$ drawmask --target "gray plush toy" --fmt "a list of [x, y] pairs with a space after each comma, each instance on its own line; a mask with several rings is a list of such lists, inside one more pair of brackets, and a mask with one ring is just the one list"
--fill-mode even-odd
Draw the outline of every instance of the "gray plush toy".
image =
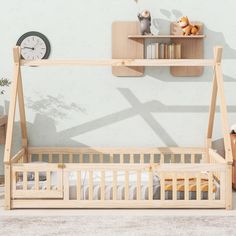
[[138, 18], [140, 22], [140, 29], [141, 35], [147, 35], [152, 34], [151, 31], [150, 26], [151, 28], [151, 15], [149, 11], [148, 10], [144, 10], [141, 14], [139, 12], [138, 14]]

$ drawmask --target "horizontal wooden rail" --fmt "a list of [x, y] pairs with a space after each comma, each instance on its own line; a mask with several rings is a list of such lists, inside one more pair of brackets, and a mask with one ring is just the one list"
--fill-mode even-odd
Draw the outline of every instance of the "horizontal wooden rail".
[[55, 60], [51, 59], [49, 60], [21, 60], [20, 64], [23, 66], [111, 66], [115, 67], [126, 66], [153, 66], [157, 67], [170, 66], [185, 66], [183, 67], [190, 66], [197, 66], [195, 67], [202, 66], [212, 66], [216, 65], [214, 60], [206, 59], [100, 59], [82, 60], [84, 59], [78, 60]]
[[111, 154], [156, 154], [161, 153], [172, 154], [170, 153], [177, 154], [194, 154], [206, 153], [206, 148], [198, 147], [144, 147], [142, 148], [138, 147], [116, 148], [88, 147], [35, 147], [28, 147], [28, 153], [31, 154], [58, 154], [62, 153], [64, 154], [75, 153], [73, 154], [82, 153], [87, 154], [91, 153], [94, 154], [98, 153]]

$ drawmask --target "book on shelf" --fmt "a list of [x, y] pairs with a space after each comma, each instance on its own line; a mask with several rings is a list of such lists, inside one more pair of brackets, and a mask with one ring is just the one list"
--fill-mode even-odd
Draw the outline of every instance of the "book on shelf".
[[147, 44], [145, 56], [146, 59], [181, 59], [181, 44], [177, 44], [173, 43], [170, 44], [166, 43], [155, 43], [151, 42]]

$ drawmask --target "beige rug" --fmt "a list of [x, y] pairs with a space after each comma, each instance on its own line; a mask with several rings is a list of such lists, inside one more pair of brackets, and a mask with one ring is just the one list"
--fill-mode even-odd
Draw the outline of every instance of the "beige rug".
[[28, 217], [16, 216], [0, 216], [0, 235], [4, 236], [19, 235], [23, 235], [25, 236], [32, 235], [36, 236], [41, 235], [69, 235], [67, 236], [76, 235], [100, 235], [104, 236], [109, 235], [109, 236], [124, 235], [130, 236], [135, 235], [176, 236], [174, 235], [185, 236], [206, 236], [219, 236], [230, 236], [236, 235], [236, 216], [219, 216], [215, 217], [211, 216], [193, 216], [189, 217], [183, 216], [163, 216], [159, 217], [149, 216], [119, 216], [121, 215], [113, 216], [85, 216], [58, 216], [34, 217], [26, 216]]

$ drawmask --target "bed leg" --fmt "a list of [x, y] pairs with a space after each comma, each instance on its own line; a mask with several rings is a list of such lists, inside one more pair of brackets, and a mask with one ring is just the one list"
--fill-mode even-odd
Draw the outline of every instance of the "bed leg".
[[231, 210], [232, 208], [232, 165], [229, 163], [228, 162], [226, 176], [227, 176], [226, 179], [226, 210]]
[[10, 210], [11, 208], [11, 183], [10, 185], [11, 181], [11, 169], [9, 164], [5, 164], [5, 210]]

